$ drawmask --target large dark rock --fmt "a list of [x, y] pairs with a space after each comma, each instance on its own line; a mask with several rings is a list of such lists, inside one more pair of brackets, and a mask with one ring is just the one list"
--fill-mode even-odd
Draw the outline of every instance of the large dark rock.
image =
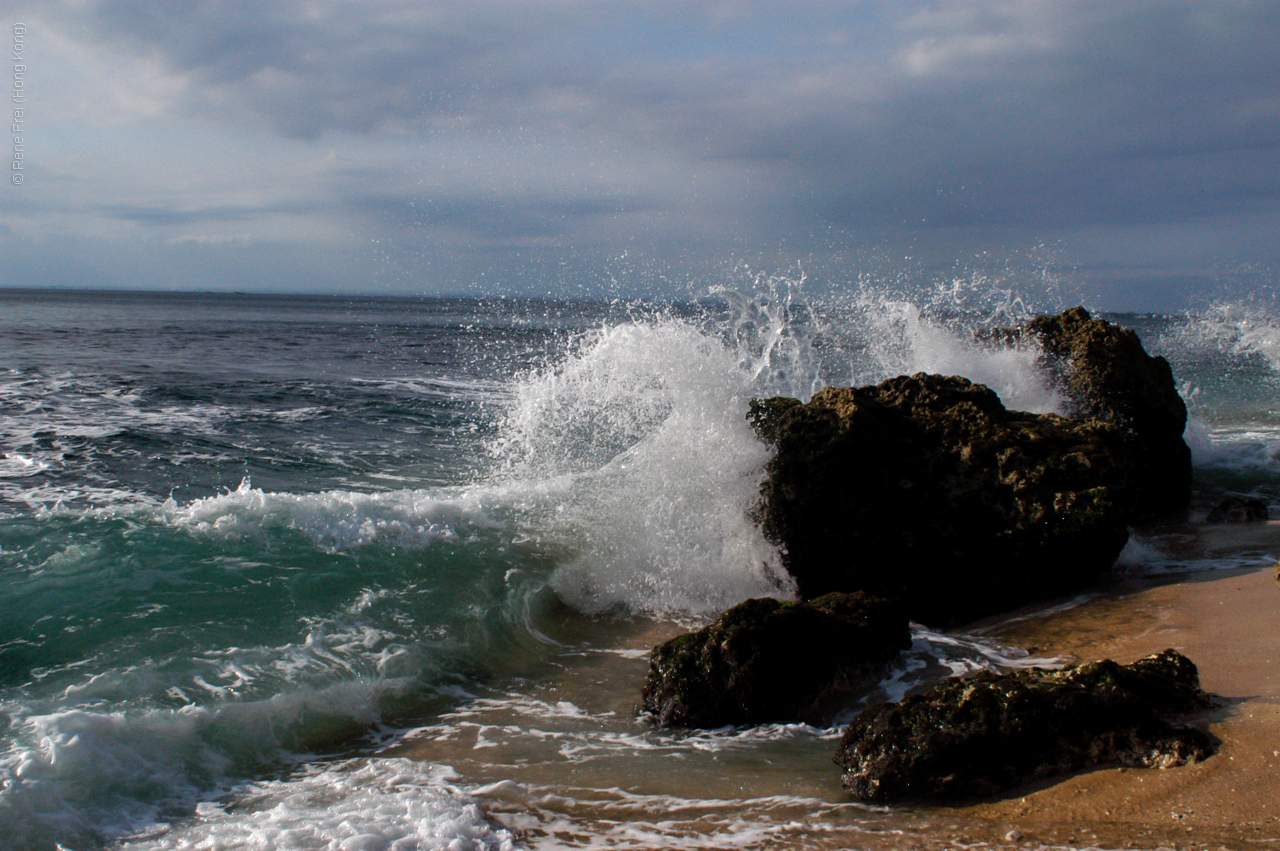
[[1023, 332], [1037, 341], [1044, 351], [1046, 364], [1070, 402], [1069, 415], [1083, 418], [1094, 417], [1122, 427], [1138, 471], [1138, 502], [1143, 513], [1139, 519], [1155, 519], [1187, 508], [1190, 500], [1191, 476], [1191, 454], [1184, 437], [1188, 411], [1175, 385], [1171, 368], [1163, 357], [1147, 355], [1136, 332], [1093, 317], [1081, 306], [1054, 316], [1040, 316], [1025, 324]]
[[1133, 468], [1122, 429], [1110, 423], [1007, 411], [993, 390], [961, 378], [919, 374], [891, 379], [873, 387], [824, 389], [805, 405], [789, 400], [762, 400], [753, 405], [751, 416], [763, 438], [777, 446], [761, 491], [759, 514], [765, 534], [779, 545], [803, 598], [835, 591], [861, 590], [902, 601], [910, 618], [930, 624], [950, 624], [1082, 588], [1110, 568], [1126, 540], [1134, 513]]
[[1059, 671], [1034, 669], [1003, 675], [987, 673], [948, 682], [895, 704], [882, 704], [868, 708], [847, 728], [834, 758], [843, 770], [844, 785], [861, 801], [948, 799], [988, 796], [1020, 784], [1110, 762], [1137, 767], [1169, 767], [1203, 759], [1215, 750], [1209, 735], [1197, 729], [1172, 725], [1166, 718], [1210, 705], [1193, 663], [1171, 649], [1126, 666], [1108, 660]]
[[641, 705], [661, 726], [706, 727], [820, 719], [825, 700], [856, 688], [911, 644], [907, 618], [896, 605], [861, 594], [830, 594], [807, 603], [782, 602], [769, 598], [751, 599], [728, 610], [708, 627], [675, 638], [653, 649]]

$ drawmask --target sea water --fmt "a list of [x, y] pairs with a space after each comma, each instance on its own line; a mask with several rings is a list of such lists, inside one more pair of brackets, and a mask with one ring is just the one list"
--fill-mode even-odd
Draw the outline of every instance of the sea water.
[[[918, 370], [964, 375], [992, 386], [1009, 406], [1043, 413], [1064, 408], [1031, 348], [995, 351], [973, 344], [973, 331], [1065, 306], [1006, 292], [953, 288], [913, 297], [876, 290], [808, 297], [798, 283], [775, 278], [708, 290], [668, 304], [497, 299], [412, 299], [0, 290], [0, 849], [333, 849], [343, 851], [494, 848], [930, 847], [955, 828], [935, 814], [868, 808], [846, 800], [829, 757], [840, 729], [784, 725], [690, 733], [657, 732], [633, 713], [650, 645], [751, 596], [793, 594], [777, 553], [750, 518], [769, 453], [744, 418], [751, 397], [782, 394], [805, 398], [828, 384], [863, 384]], [[1262, 307], [1224, 304], [1191, 316], [1112, 316], [1170, 360], [1191, 413], [1198, 511], [1229, 490], [1276, 500], [1280, 473], [1280, 318]], [[896, 699], [914, 685], [970, 670], [1049, 662], [974, 637], [917, 630], [911, 650], [869, 698]], [[1139, 534], [1121, 570], [1168, 570], [1198, 565]]]

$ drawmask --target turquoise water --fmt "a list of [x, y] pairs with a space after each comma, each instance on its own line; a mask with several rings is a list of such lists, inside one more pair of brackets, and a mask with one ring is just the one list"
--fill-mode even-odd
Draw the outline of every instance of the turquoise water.
[[[583, 657], [613, 659], [633, 676], [644, 657], [627, 632], [695, 622], [749, 596], [790, 593], [776, 554], [749, 519], [767, 453], [742, 418], [753, 395], [807, 395], [827, 383], [866, 382], [917, 369], [964, 374], [992, 385], [1010, 406], [1047, 412], [1062, 404], [1027, 352], [992, 353], [969, 344], [968, 326], [1010, 319], [1009, 310], [969, 311], [877, 295], [811, 301], [776, 286], [710, 294], [675, 305], [498, 300], [346, 298], [0, 290], [0, 849], [297, 848], [386, 849], [495, 847], [566, 840], [544, 826], [573, 812], [511, 792], [539, 743], [550, 742], [568, 777], [589, 760], [661, 755], [638, 783], [670, 809], [693, 806], [695, 790], [661, 790], [668, 760], [754, 761], [761, 753], [827, 750], [832, 731], [774, 728], [684, 739], [651, 732], [627, 713], [622, 689], [594, 710], [586, 692], [566, 700], [548, 685]], [[1172, 361], [1190, 406], [1200, 508], [1228, 489], [1278, 499], [1280, 324], [1264, 312], [1222, 305], [1199, 317], [1118, 316]], [[684, 847], [798, 841], [784, 826], [817, 794], [834, 824], [866, 831], [869, 814], [840, 802], [837, 777], [824, 777], [767, 805], [725, 794], [717, 817], [741, 827], [737, 840], [690, 827]], [[1019, 661], [1002, 649], [920, 633], [909, 668], [945, 673]], [[641, 824], [653, 822], [615, 768], [593, 787]], [[422, 762], [375, 755], [413, 732], [440, 743], [441, 758]], [[446, 762], [462, 729], [498, 729], [519, 755], [501, 757], [478, 739]], [[603, 844], [601, 820], [584, 820], [581, 847]], [[632, 847], [676, 840], [642, 829]], [[564, 798], [564, 777], [544, 786]]]

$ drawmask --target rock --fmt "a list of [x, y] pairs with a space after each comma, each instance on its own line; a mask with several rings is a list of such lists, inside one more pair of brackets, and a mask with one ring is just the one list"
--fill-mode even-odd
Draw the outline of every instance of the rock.
[[1207, 516], [1207, 522], [1212, 524], [1225, 523], [1242, 523], [1263, 522], [1269, 520], [1269, 512], [1267, 504], [1263, 499], [1233, 495], [1227, 497], [1212, 509]]
[[1147, 355], [1136, 332], [1093, 317], [1081, 306], [1054, 316], [1040, 316], [1028, 322], [1020, 332], [1038, 341], [1045, 354], [1045, 364], [1070, 401], [1070, 416], [1084, 418], [1094, 417], [1121, 427], [1128, 437], [1128, 447], [1139, 473], [1137, 503], [1141, 508], [1139, 519], [1154, 519], [1186, 509], [1190, 501], [1191, 475], [1191, 452], [1183, 437], [1187, 421], [1187, 409], [1174, 383], [1171, 367], [1163, 357]]
[[1128, 538], [1134, 473], [1122, 429], [1105, 422], [1007, 411], [992, 390], [962, 378], [919, 374], [891, 379], [873, 387], [824, 389], [806, 404], [765, 400], [754, 405], [751, 416], [776, 449], [762, 487], [758, 513], [765, 535], [778, 544], [803, 599], [837, 591], [861, 590], [902, 601], [910, 618], [929, 624], [952, 624], [1085, 587], [1110, 567]]
[[856, 798], [866, 801], [932, 800], [988, 796], [1024, 783], [1107, 763], [1138, 767], [1170, 767], [1204, 759], [1215, 751], [1213, 741], [1202, 730], [1172, 725], [1166, 718], [1209, 706], [1208, 696], [1200, 689], [1196, 665], [1172, 649], [1125, 666], [1107, 660], [1058, 671], [1033, 669], [1002, 675], [987, 673], [948, 682], [895, 704], [880, 704], [864, 710], [845, 732], [834, 759], [843, 769], [843, 782]]
[[750, 401], [747, 419], [757, 434], [767, 442], [772, 443], [776, 441], [777, 434], [785, 415], [794, 408], [803, 404], [797, 399], [786, 397], [774, 397], [762, 399], [754, 399]]
[[886, 601], [857, 593], [827, 595], [807, 603], [783, 602], [768, 598], [752, 599], [731, 608], [706, 628], [671, 639], [653, 650], [641, 706], [661, 726], [710, 727], [819, 719], [825, 700], [856, 688], [911, 645], [907, 619], [898, 607]]

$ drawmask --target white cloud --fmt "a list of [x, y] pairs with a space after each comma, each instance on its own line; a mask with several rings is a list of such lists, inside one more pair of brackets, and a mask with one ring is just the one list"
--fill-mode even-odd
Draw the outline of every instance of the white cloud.
[[901, 25], [902, 31], [912, 38], [898, 53], [899, 62], [912, 75], [921, 76], [988, 73], [1005, 69], [1009, 63], [1045, 54], [1058, 47], [1060, 34], [1070, 29], [1076, 6], [1068, 3], [1033, 3], [1000, 1], [1002, 2], [966, 2], [945, 4], [912, 14]]

